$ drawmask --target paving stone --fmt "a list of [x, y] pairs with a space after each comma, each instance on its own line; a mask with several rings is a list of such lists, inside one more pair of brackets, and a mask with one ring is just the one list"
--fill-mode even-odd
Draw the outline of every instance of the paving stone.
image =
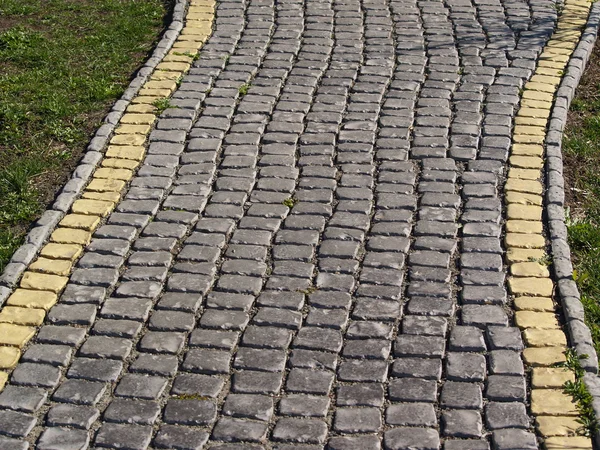
[[463, 438], [476, 437], [481, 437], [483, 427], [482, 422], [481, 415], [478, 411], [466, 410], [454, 410], [450, 411], [444, 411], [441, 417], [442, 431], [445, 436], [459, 437]]
[[38, 387], [53, 388], [58, 385], [60, 378], [60, 370], [56, 367], [47, 364], [25, 363], [20, 363], [12, 373], [11, 380], [13, 384]]
[[441, 405], [446, 408], [477, 409], [481, 409], [482, 405], [482, 396], [481, 387], [476, 383], [457, 382], [453, 381], [448, 381], [442, 386], [441, 397]]
[[78, 379], [65, 379], [52, 396], [53, 400], [60, 402], [81, 404], [88, 405], [95, 405], [99, 400], [105, 391], [106, 387], [105, 383], [94, 382]]
[[424, 450], [437, 450], [440, 446], [440, 439], [438, 433], [435, 429], [429, 428], [397, 427], [386, 431], [384, 435], [384, 445], [386, 449], [393, 450], [397, 450], [409, 448], [420, 448]]
[[87, 448], [89, 443], [89, 434], [84, 430], [79, 430], [60, 427], [53, 427], [49, 428], [46, 428], [38, 440], [36, 448], [43, 450], [81, 450]]
[[497, 430], [492, 433], [493, 448], [499, 450], [515, 448], [526, 449], [533, 449], [537, 448], [537, 442], [534, 434], [520, 429], [509, 429]]
[[280, 400], [279, 410], [282, 415], [288, 416], [311, 417], [326, 417], [330, 403], [330, 399], [326, 396], [320, 396], [296, 394], [290, 394]]
[[158, 417], [160, 413], [160, 406], [155, 402], [136, 399], [130, 399], [114, 398], [104, 413], [104, 417], [105, 421], [120, 423], [130, 423], [146, 425], [152, 425]]
[[273, 432], [273, 439], [277, 441], [286, 441], [302, 443], [323, 443], [327, 434], [327, 426], [325, 422], [317, 419], [307, 419], [283, 418], [278, 421]]
[[172, 425], [163, 425], [159, 430], [154, 440], [154, 446], [158, 448], [171, 448], [179, 450], [199, 450], [205, 445], [210, 435], [204, 431], [189, 427]]
[[390, 405], [386, 411], [385, 420], [388, 425], [413, 426], [435, 426], [437, 423], [436, 412], [432, 404], [424, 403], [400, 403]]
[[0, 410], [0, 433], [17, 438], [26, 437], [36, 424], [37, 420], [34, 416], [20, 412], [7, 410]]
[[376, 432], [379, 430], [382, 424], [381, 413], [378, 408], [338, 408], [335, 414], [333, 426], [334, 430], [340, 433], [353, 433]]
[[116, 381], [121, 372], [123, 365], [122, 361], [104, 359], [82, 358], [77, 357], [73, 361], [67, 373], [70, 378], [79, 378], [92, 381]]
[[258, 421], [252, 421], [245, 419], [230, 418], [224, 417], [218, 421], [213, 430], [212, 435], [212, 439], [228, 442], [237, 442], [241, 441], [260, 442], [266, 435], [268, 425], [264, 422]]
[[148, 426], [123, 424], [105, 423], [99, 429], [95, 439], [95, 445], [99, 447], [114, 448], [118, 448], [130, 450], [142, 450], [147, 448], [150, 443], [152, 435], [152, 428]]
[[170, 399], [165, 408], [163, 418], [166, 423], [174, 424], [198, 426], [211, 424], [216, 419], [216, 406], [213, 402], [205, 400], [183, 399]]
[[156, 399], [161, 395], [165, 388], [167, 383], [167, 379], [155, 376], [140, 375], [134, 374], [126, 374], [121, 379], [115, 391], [116, 395], [125, 397], [147, 399], [152, 400]]
[[31, 413], [37, 411], [43, 404], [47, 398], [47, 392], [43, 389], [32, 387], [26, 387], [7, 385], [0, 395], [0, 406], [19, 411]]
[[50, 426], [57, 427], [64, 426], [84, 429], [88, 430], [99, 416], [99, 412], [96, 408], [89, 406], [65, 404], [59, 404], [52, 407], [47, 414], [46, 421]]

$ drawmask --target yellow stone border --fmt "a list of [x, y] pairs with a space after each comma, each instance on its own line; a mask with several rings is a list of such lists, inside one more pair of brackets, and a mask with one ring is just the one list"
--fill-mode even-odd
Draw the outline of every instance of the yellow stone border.
[[545, 251], [546, 243], [542, 224], [543, 186], [541, 180], [544, 163], [544, 145], [548, 123], [554, 98], [569, 60], [579, 41], [591, 7], [590, 0], [566, 0], [555, 30], [539, 58], [534, 74], [524, 87], [520, 108], [516, 116], [507, 180], [505, 187], [507, 214], [505, 245], [510, 272], [509, 287], [515, 298], [515, 323], [521, 329], [525, 345], [523, 356], [526, 365], [532, 369], [531, 388], [531, 413], [535, 417], [537, 431], [543, 439], [545, 449], [592, 449], [591, 438], [576, 435], [581, 425], [576, 421], [578, 413], [570, 396], [564, 393], [562, 387], [567, 380], [573, 380], [573, 374], [565, 369], [555, 367], [556, 363], [565, 361], [567, 338], [557, 319], [555, 306], [553, 301], [554, 285], [548, 270], [548, 257]]
[[42, 247], [36, 260], [31, 263], [23, 275], [18, 288], [9, 296], [0, 312], [0, 384], [1, 391], [8, 378], [9, 372], [18, 362], [23, 348], [35, 334], [44, 321], [47, 312], [55, 303], [68, 282], [71, 271], [99, 224], [113, 211], [146, 153], [146, 140], [158, 117], [156, 102], [170, 97], [177, 88], [179, 80], [190, 68], [197, 54], [212, 32], [215, 4], [215, 0], [190, 0], [184, 26], [171, 48], [132, 101], [121, 118], [102, 160], [79, 199], [74, 202], [69, 213], [63, 218], [51, 235], [48, 243]]

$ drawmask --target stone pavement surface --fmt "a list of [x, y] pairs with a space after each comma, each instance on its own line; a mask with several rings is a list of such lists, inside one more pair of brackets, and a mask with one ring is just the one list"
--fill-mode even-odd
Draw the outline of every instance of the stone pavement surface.
[[[2, 356], [6, 368], [14, 368], [0, 396], [0, 449], [160, 448], [233, 450], [536, 449], [546, 440], [546, 448], [592, 448], [587, 438], [560, 439], [576, 430], [574, 406], [559, 388], [571, 375], [549, 366], [561, 359], [566, 342], [553, 310], [552, 285], [543, 260], [540, 177], [545, 126], [554, 90], [523, 90], [555, 28], [559, 9], [549, 0], [221, 0], [215, 7], [212, 35], [181, 82], [155, 81], [128, 110], [140, 120], [123, 124], [105, 155], [122, 162], [97, 170], [93, 188], [77, 203], [3, 309]], [[555, 86], [569, 57], [558, 51], [535, 81]], [[155, 123], [145, 98], [166, 90], [172, 102]], [[177, 74], [188, 55], [184, 44], [163, 69]], [[567, 30], [555, 48], [572, 51], [580, 36]], [[587, 9], [569, 23], [576, 28], [585, 24]], [[212, 14], [213, 3], [206, 1], [201, 14]], [[519, 108], [522, 95], [532, 112]], [[210, 34], [210, 25], [193, 35]], [[503, 230], [507, 216], [513, 228]]]

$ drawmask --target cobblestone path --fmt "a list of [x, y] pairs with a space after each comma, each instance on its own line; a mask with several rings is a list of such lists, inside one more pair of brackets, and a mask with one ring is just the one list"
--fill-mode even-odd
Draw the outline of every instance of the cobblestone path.
[[[515, 119], [524, 86], [556, 24], [558, 7], [546, 0], [221, 0], [216, 7], [212, 35], [204, 46], [149, 135], [146, 156], [114, 211], [102, 222], [71, 273], [66, 287], [23, 353], [0, 396], [0, 448], [5, 449], [157, 448], [234, 450], [536, 449], [555, 429], [573, 431], [573, 419], [551, 417], [574, 414], [569, 402], [540, 397], [547, 432], [536, 433], [529, 394], [532, 382], [523, 360], [524, 341], [515, 316], [514, 296], [507, 292], [508, 260], [504, 256], [504, 187]], [[551, 388], [553, 378], [568, 379], [546, 368], [539, 382]], [[553, 340], [557, 335], [541, 333], [528, 341]], [[578, 448], [592, 448], [586, 439], [577, 439]], [[26, 277], [21, 287], [37, 289]], [[554, 311], [547, 298], [541, 311]], [[566, 345], [562, 332], [554, 345]]]

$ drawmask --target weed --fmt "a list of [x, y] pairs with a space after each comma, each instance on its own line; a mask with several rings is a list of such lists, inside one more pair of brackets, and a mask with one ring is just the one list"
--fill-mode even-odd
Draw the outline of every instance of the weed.
[[170, 103], [170, 99], [168, 98], [162, 98], [154, 101], [152, 104], [156, 109], [156, 113], [159, 115], [162, 114], [165, 110], [173, 107]]
[[230, 59], [230, 55], [228, 54], [224, 55], [222, 55], [221, 58], [225, 63], [225, 64], [229, 64], [228, 63]]
[[550, 266], [552, 263], [552, 257], [549, 255], [545, 254], [543, 257], [537, 258], [532, 257], [528, 258], [529, 263], [530, 262], [535, 262], [541, 265], [546, 266]]
[[206, 396], [203, 396], [199, 394], [180, 394], [178, 395], [174, 395], [173, 398], [183, 400], [210, 400], [210, 397]]
[[302, 294], [308, 295], [312, 294], [317, 291], [317, 288], [315, 286], [311, 286], [303, 290], [299, 290], [296, 292], [304, 293]]
[[571, 396], [575, 404], [579, 414], [577, 421], [583, 426], [577, 431], [582, 435], [591, 437], [600, 429], [592, 406], [593, 398], [583, 381], [585, 371], [581, 365], [580, 359], [587, 358], [587, 355], [578, 356], [574, 349], [567, 349], [565, 353], [566, 362], [557, 364], [557, 366], [566, 368], [574, 373], [574, 381], [566, 381], [563, 387], [565, 393]]
[[298, 203], [298, 199], [294, 197], [291, 197], [286, 199], [281, 203], [291, 209], [292, 208]]
[[240, 96], [245, 96], [248, 92], [250, 88], [250, 86], [248, 83], [244, 83], [238, 88], [238, 92]]

